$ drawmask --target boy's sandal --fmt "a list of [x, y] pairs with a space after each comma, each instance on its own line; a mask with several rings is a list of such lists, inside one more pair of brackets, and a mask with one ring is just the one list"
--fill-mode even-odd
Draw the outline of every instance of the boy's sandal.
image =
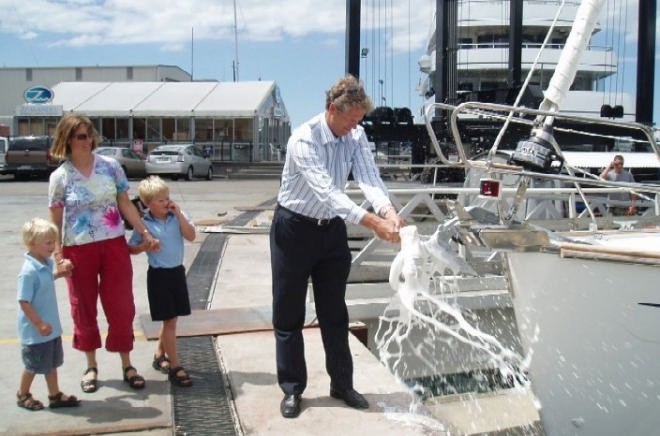
[[49, 408], [75, 407], [80, 405], [80, 400], [73, 395], [69, 395], [64, 398], [64, 394], [62, 392], [58, 392], [58, 393], [52, 396], [48, 395], [49, 403]]
[[[145, 386], [145, 379], [137, 373], [137, 369], [130, 365], [124, 368], [124, 380], [128, 383], [131, 388], [136, 389], [143, 389]], [[128, 374], [130, 371], [134, 371], [136, 375], [129, 377]]]
[[162, 356], [156, 357], [154, 354], [154, 359], [152, 365], [152, 367], [158, 371], [159, 371], [164, 374], [169, 374], [170, 366], [170, 362], [168, 358], [165, 354], [160, 355]]
[[43, 410], [44, 406], [40, 401], [33, 398], [29, 392], [22, 396], [17, 392], [17, 406], [32, 411]]
[[[81, 388], [84, 393], [92, 393], [98, 391], [98, 381], [97, 379], [98, 371], [96, 367], [90, 367], [85, 370], [83, 374], [83, 378], [80, 383]], [[91, 372], [95, 373], [93, 379], [86, 379], [85, 376]]]
[[171, 383], [180, 387], [188, 387], [192, 386], [193, 382], [186, 370], [181, 366], [177, 366], [179, 367], [172, 368], [169, 373], [168, 377]]

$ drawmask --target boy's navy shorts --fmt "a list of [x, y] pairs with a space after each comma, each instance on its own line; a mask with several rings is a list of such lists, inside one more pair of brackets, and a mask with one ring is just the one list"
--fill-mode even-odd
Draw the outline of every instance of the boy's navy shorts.
[[174, 268], [156, 268], [149, 266], [147, 274], [147, 291], [151, 317], [152, 321], [159, 321], [168, 320], [180, 316], [190, 315], [191, 311], [185, 272], [185, 268], [182, 265]]

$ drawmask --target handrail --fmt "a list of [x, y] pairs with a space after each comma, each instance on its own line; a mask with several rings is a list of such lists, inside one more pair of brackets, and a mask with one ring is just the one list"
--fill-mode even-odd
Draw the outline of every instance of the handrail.
[[[582, 221], [583, 216], [576, 213], [578, 199], [576, 195], [578, 191], [575, 187], [545, 188], [529, 187], [526, 193], [526, 197], [537, 202], [536, 207], [525, 215], [524, 219], [532, 223], [542, 221], [546, 227], [553, 228], [551, 221], [558, 223], [557, 228], [567, 227], [573, 229], [587, 227], [586, 222]], [[392, 187], [388, 188], [392, 202], [397, 208], [401, 217], [408, 222], [414, 222], [419, 213], [417, 209], [421, 206], [426, 206], [435, 223], [441, 223], [449, 217], [437, 206], [437, 196], [473, 196], [483, 202], [497, 201], [493, 199], [479, 199], [479, 187], [433, 186], [413, 185], [409, 187]], [[654, 188], [655, 196], [649, 196], [648, 200], [638, 200], [637, 205], [646, 210], [640, 215], [625, 217], [616, 217], [616, 223], [608, 214], [601, 218], [606, 221], [612, 221], [612, 225], [620, 225], [619, 221], [624, 222], [635, 222], [639, 225], [650, 224], [657, 225], [660, 214], [660, 196], [657, 188], [646, 184], [641, 192], [650, 192], [648, 188]], [[353, 259], [353, 265], [359, 265], [381, 257], [375, 253], [379, 247], [389, 247], [387, 243], [373, 236]], [[600, 188], [596, 187], [582, 188], [584, 194], [592, 194], [587, 199], [595, 205], [605, 207], [608, 203], [606, 194], [619, 191], [614, 187]], [[555, 207], [554, 202], [560, 200], [567, 202], [564, 212], [567, 216], [555, 218], [544, 218], [536, 215]], [[369, 207], [368, 203], [362, 191], [350, 182], [345, 192], [363, 207]], [[502, 199], [512, 199], [516, 194], [517, 188], [502, 187]]]
[[[432, 144], [441, 162], [449, 167], [478, 168], [485, 171], [497, 173], [513, 173], [525, 176], [563, 181], [580, 185], [585, 184], [607, 187], [613, 187], [634, 189], [647, 189], [649, 185], [638, 183], [629, 183], [609, 181], [600, 179], [588, 179], [560, 174], [550, 174], [525, 170], [521, 167], [492, 162], [490, 159], [485, 161], [477, 161], [469, 159], [462, 142], [458, 126], [458, 118], [460, 114], [471, 113], [478, 113], [483, 116], [485, 110], [493, 116], [497, 112], [548, 116], [591, 125], [602, 125], [637, 130], [643, 133], [660, 161], [660, 148], [655, 140], [652, 129], [642, 124], [629, 122], [608, 121], [535, 109], [497, 104], [476, 102], [465, 102], [455, 106], [443, 103], [432, 103], [427, 105], [424, 111], [425, 124]], [[431, 110], [439, 109], [451, 112], [450, 121], [450, 128], [453, 140], [457, 150], [458, 159], [455, 163], [447, 159], [442, 151], [432, 125]], [[512, 121], [519, 122], [532, 126], [532, 120], [513, 118]], [[497, 151], [495, 145], [489, 152], [489, 156], [493, 156]], [[660, 186], [655, 187], [651, 186], [651, 192], [660, 192]], [[468, 112], [471, 110], [479, 112]]]

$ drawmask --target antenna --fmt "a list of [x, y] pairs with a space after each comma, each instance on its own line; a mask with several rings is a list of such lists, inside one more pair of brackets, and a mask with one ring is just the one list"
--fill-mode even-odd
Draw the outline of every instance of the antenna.
[[234, 25], [235, 47], [235, 51], [234, 72], [234, 81], [239, 81], [239, 69], [238, 46], [237, 23], [236, 0], [233, 1], [234, 11]]

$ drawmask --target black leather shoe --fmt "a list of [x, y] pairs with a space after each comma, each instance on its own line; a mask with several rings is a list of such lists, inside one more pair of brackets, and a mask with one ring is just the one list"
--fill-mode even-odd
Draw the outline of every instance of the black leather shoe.
[[288, 418], [293, 418], [297, 417], [300, 413], [300, 408], [301, 396], [293, 394], [286, 394], [281, 402], [280, 406], [280, 410], [283, 417]]
[[347, 405], [353, 408], [360, 409], [365, 409], [369, 408], [369, 404], [363, 395], [362, 395], [353, 389], [349, 389], [342, 391], [332, 388], [330, 390], [330, 396], [334, 398], [343, 400]]

